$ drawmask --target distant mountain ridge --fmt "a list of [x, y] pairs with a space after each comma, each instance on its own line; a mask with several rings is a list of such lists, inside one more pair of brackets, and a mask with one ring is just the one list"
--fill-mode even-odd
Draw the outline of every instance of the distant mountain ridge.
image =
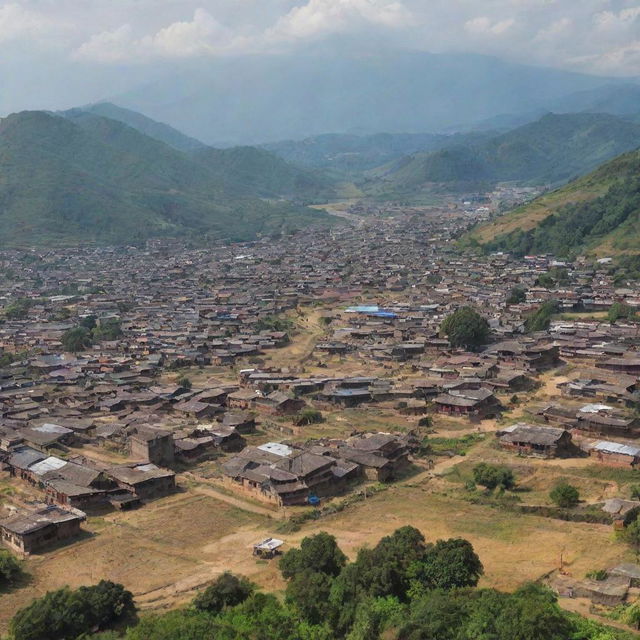
[[116, 104], [147, 114], [209, 144], [261, 144], [284, 140], [298, 140], [327, 133], [436, 132], [469, 129], [474, 123], [503, 114], [521, 114], [550, 109], [553, 103], [571, 94], [622, 83], [613, 79], [505, 62], [494, 58], [472, 54], [434, 54], [416, 51], [372, 52], [360, 55], [336, 47], [331, 54], [320, 54], [311, 48], [305, 54], [256, 56], [202, 61], [198, 68], [167, 72], [166, 77], [121, 95], [109, 97]]
[[[269, 200], [249, 194], [236, 174], [225, 175], [224, 170], [148, 136], [121, 122], [89, 113], [73, 112], [65, 117], [37, 111], [13, 114], [0, 121], [0, 242], [5, 245], [32, 244], [121, 243], [152, 236], [191, 236], [247, 240], [262, 234], [278, 233], [317, 222], [327, 223], [334, 220], [325, 213], [282, 200], [277, 188], [271, 191]], [[282, 168], [281, 160], [273, 157], [272, 162]], [[242, 178], [252, 183], [251, 174]], [[260, 191], [269, 191], [263, 183]]]
[[455, 183], [519, 181], [534, 184], [557, 184], [583, 174], [615, 156], [640, 146], [640, 125], [608, 114], [577, 113], [573, 114], [547, 114], [535, 122], [519, 127], [477, 143], [451, 145], [434, 152], [414, 154], [391, 165], [383, 179], [399, 192], [417, 189], [428, 183]]
[[142, 114], [119, 106], [109, 102], [102, 102], [70, 110], [60, 113], [67, 117], [72, 117], [76, 114], [82, 112], [104, 117], [122, 122], [137, 130], [178, 150], [188, 152], [203, 148], [205, 144], [194, 138], [187, 136], [171, 126], [154, 120]]
[[437, 150], [457, 143], [481, 141], [491, 136], [490, 132], [473, 132], [466, 134], [397, 133], [382, 133], [370, 135], [338, 134], [326, 134], [298, 140], [290, 140], [265, 144], [261, 146], [295, 165], [357, 172], [375, 168], [407, 155], [416, 153]]

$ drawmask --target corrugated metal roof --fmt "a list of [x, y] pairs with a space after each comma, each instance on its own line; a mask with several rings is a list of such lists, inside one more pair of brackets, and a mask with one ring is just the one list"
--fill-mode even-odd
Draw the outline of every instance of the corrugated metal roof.
[[595, 450], [602, 451], [609, 453], [615, 453], [637, 457], [640, 457], [640, 447], [622, 444], [614, 442], [604, 441], [599, 441], [593, 447]]
[[50, 456], [50, 457], [30, 465], [29, 470], [37, 475], [43, 475], [49, 471], [60, 469], [66, 465], [67, 461], [61, 459], [54, 456]]

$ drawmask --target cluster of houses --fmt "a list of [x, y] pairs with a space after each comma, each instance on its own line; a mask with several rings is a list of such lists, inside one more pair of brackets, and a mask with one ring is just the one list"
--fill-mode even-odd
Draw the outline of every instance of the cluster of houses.
[[[574, 372], [556, 388], [561, 400], [530, 411], [532, 420], [499, 430], [499, 445], [518, 454], [539, 456], [590, 455], [598, 462], [635, 467], [640, 461], [640, 451], [635, 444], [640, 428], [632, 411], [640, 398], [640, 337], [635, 323], [588, 320], [554, 320], [548, 329], [526, 333], [526, 318], [545, 301], [556, 300], [560, 311], [606, 311], [615, 301], [640, 309], [640, 286], [615, 281], [605, 262], [559, 262], [551, 256], [459, 255], [454, 239], [477, 218], [477, 210], [441, 212], [398, 207], [380, 216], [359, 216], [358, 222], [248, 243], [196, 248], [169, 239], [148, 242], [145, 247], [0, 250], [0, 462], [6, 472], [40, 490], [44, 505], [0, 519], [1, 538], [14, 549], [26, 552], [77, 533], [86, 511], [96, 508], [126, 509], [174, 490], [176, 467], [221, 456], [224, 481], [235, 490], [277, 505], [307, 504], [310, 499], [334, 495], [362, 479], [385, 481], [397, 477], [407, 465], [411, 440], [396, 434], [356, 434], [344, 439], [246, 445], [259, 420], [292, 420], [309, 408], [329, 411], [385, 405], [417, 421], [426, 414], [473, 421], [499, 417], [514, 396], [524, 398], [545, 371], [567, 362]], [[273, 365], [269, 359], [290, 343], [299, 308], [316, 305], [323, 329], [307, 360], [314, 370]], [[464, 304], [478, 309], [490, 324], [489, 342], [473, 353], [453, 348], [439, 330], [444, 317]], [[166, 383], [187, 367], [216, 368], [204, 385]], [[80, 326], [96, 328], [77, 353], [65, 352], [67, 332]], [[78, 449], [85, 444], [124, 456], [120, 463], [107, 463]]]
[[364, 479], [383, 481], [393, 480], [409, 467], [409, 449], [418, 444], [410, 435], [376, 433], [356, 434], [345, 440], [310, 440], [302, 446], [271, 442], [255, 447], [248, 447], [224, 463], [223, 468], [225, 482], [234, 489], [248, 494], [260, 500], [282, 506], [312, 504], [318, 498], [336, 495], [358, 481]]

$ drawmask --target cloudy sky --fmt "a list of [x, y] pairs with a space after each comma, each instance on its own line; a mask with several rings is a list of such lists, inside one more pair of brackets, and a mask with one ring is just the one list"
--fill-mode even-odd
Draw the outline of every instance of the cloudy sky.
[[640, 0], [29, 0], [0, 2], [0, 113], [23, 108], [58, 108], [113, 95], [160, 73], [171, 65], [186, 65], [212, 57], [293, 53], [338, 40], [357, 51], [368, 46], [415, 49], [436, 52], [471, 52], [494, 55], [504, 59], [595, 74], [618, 76], [640, 76]]

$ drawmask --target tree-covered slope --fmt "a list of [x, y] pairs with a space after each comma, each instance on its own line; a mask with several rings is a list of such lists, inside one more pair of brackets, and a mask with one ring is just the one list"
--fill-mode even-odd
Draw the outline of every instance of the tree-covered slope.
[[581, 113], [577, 114], [548, 114], [536, 121], [477, 144], [456, 145], [431, 153], [414, 155], [392, 167], [386, 179], [400, 190], [408, 190], [418, 188], [426, 183], [452, 183], [516, 181], [534, 184], [557, 184], [587, 172], [615, 156], [640, 146], [640, 125], [606, 114]]
[[89, 113], [122, 122], [148, 136], [179, 150], [188, 152], [205, 147], [204, 143], [186, 135], [166, 124], [154, 120], [140, 113], [119, 106], [109, 102], [102, 102], [63, 112], [62, 115], [72, 118], [82, 112]]
[[339, 134], [327, 134], [310, 137], [300, 140], [292, 140], [270, 143], [262, 146], [271, 151], [289, 162], [300, 166], [330, 169], [349, 172], [358, 172], [376, 168], [413, 153], [433, 151], [456, 144], [469, 144], [488, 139], [491, 134], [487, 132], [476, 132], [467, 134], [397, 133], [381, 133], [369, 135]]
[[504, 250], [520, 255], [532, 253], [552, 253], [558, 256], [568, 256], [586, 252], [604, 255], [640, 251], [640, 150], [624, 154], [605, 164], [592, 173], [513, 211], [471, 231], [463, 240], [467, 243], [479, 243], [489, 250]]
[[[201, 170], [211, 177], [231, 195], [294, 199], [299, 202], [310, 203], [322, 203], [335, 196], [331, 181], [318, 173], [296, 167], [272, 153], [256, 147], [234, 147], [226, 149], [218, 149], [199, 144], [186, 150], [191, 158], [203, 166]], [[129, 110], [123, 110], [134, 123], [129, 125], [119, 118], [113, 119], [80, 109], [75, 109], [64, 113], [66, 117], [106, 142], [128, 152], [136, 151], [144, 147], [146, 151], [145, 156], [158, 162], [167, 161], [167, 154], [163, 149], [166, 144], [176, 147], [169, 142], [163, 125]], [[119, 106], [109, 105], [108, 113], [112, 111], [111, 106], [119, 114]], [[137, 125], [139, 120], [145, 125], [141, 129]], [[178, 136], [183, 135], [169, 127]]]
[[331, 181], [317, 172], [296, 167], [269, 151], [254, 147], [236, 147], [221, 149], [207, 147], [193, 152], [192, 157], [213, 173], [229, 191], [263, 197], [283, 196], [307, 203], [324, 202], [335, 195]]
[[332, 219], [325, 214], [286, 202], [269, 202], [253, 197], [244, 197], [229, 189], [216, 173], [191, 157], [116, 121], [91, 115], [71, 120], [42, 112], [22, 112], [3, 119], [0, 124], [0, 242], [5, 245], [26, 244], [70, 244], [82, 242], [120, 243], [137, 238], [161, 235], [209, 235], [215, 238], [250, 239], [261, 233], [270, 233]]

